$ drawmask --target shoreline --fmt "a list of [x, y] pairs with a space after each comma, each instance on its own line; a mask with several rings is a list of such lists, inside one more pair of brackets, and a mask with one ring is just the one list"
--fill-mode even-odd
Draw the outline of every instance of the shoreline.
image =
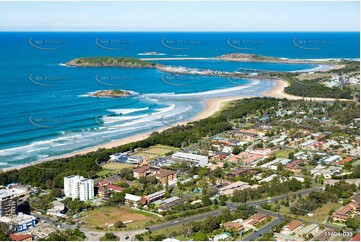
[[[129, 137], [123, 138], [87, 148], [62, 155], [51, 157], [32, 162], [19, 166], [0, 169], [4, 172], [13, 170], [17, 170], [31, 166], [34, 166], [46, 162], [58, 159], [69, 158], [78, 155], [84, 155], [88, 153], [97, 151], [99, 149], [108, 149], [120, 146], [126, 144], [134, 142], [143, 140], [147, 138], [154, 132], [161, 132], [174, 126], [180, 125], [184, 125], [188, 123], [200, 120], [208, 117], [214, 114], [220, 110], [227, 103], [231, 101], [236, 100], [255, 97], [256, 96], [235, 96], [231, 97], [223, 97], [206, 99], [204, 103], [204, 107], [202, 111], [192, 118], [188, 120], [177, 123], [173, 125], [160, 128], [156, 130], [142, 133], [134, 135]], [[295, 96], [284, 92], [285, 87], [289, 86], [288, 82], [281, 79], [274, 79], [276, 85], [271, 89], [265, 92], [260, 93], [260, 97], [271, 97], [283, 99], [284, 98], [290, 100], [325, 101], [336, 101], [336, 99], [330, 98], [319, 98]], [[337, 99], [340, 101], [354, 101], [347, 99]], [[334, 66], [334, 68], [339, 68], [339, 66]]]
[[0, 171], [7, 172], [13, 170], [17, 170], [32, 166], [38, 165], [42, 163], [55, 160], [65, 158], [69, 158], [78, 155], [84, 155], [88, 153], [97, 151], [99, 149], [108, 149], [120, 146], [126, 144], [143, 140], [147, 138], [154, 132], [161, 132], [174, 126], [180, 125], [184, 125], [188, 123], [200, 120], [208, 117], [214, 114], [220, 110], [224, 105], [230, 101], [240, 99], [247, 98], [251, 98], [251, 96], [235, 96], [233, 97], [226, 97], [214, 98], [208, 99], [204, 101], [205, 106], [202, 111], [192, 118], [188, 120], [179, 122], [174, 124], [170, 126], [163, 127], [156, 130], [142, 133], [112, 141], [69, 153], [52, 157], [47, 158], [14, 167], [0, 169]]
[[339, 101], [354, 101], [351, 99], [343, 99], [327, 98], [309, 97], [305, 97], [297, 96], [285, 93], [284, 89], [289, 86], [288, 82], [281, 79], [276, 79], [272, 81], [275, 81], [277, 85], [270, 90], [262, 93], [260, 93], [264, 96], [269, 97], [273, 97], [282, 99], [284, 98], [290, 100], [297, 100], [316, 101], [322, 101], [329, 102], [338, 100]]

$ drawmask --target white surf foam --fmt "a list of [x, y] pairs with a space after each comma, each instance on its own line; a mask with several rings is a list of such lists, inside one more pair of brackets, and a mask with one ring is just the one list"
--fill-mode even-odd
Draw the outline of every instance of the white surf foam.
[[143, 108], [124, 109], [109, 109], [106, 111], [112, 112], [118, 114], [128, 114], [137, 112], [144, 111], [149, 109], [149, 107], [145, 107]]

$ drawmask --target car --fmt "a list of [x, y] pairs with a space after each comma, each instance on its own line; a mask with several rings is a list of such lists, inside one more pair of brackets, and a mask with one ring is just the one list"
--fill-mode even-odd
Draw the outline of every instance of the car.
[[125, 239], [128, 240], [129, 238], [129, 236], [126, 236]]

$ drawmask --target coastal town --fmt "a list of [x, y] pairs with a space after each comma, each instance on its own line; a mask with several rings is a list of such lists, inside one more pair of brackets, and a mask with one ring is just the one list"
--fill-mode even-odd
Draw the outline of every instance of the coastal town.
[[360, 138], [360, 85], [360, 1], [352, 0], [318, 1], [296, 0], [278, 1], [220, 0], [114, 0], [110, 1], [0, 0], [0, 241], [160, 241], [169, 242], [192, 241], [275, 241], [279, 242], [328, 241], [360, 241]]
[[[360, 193], [359, 186], [360, 139], [359, 135], [359, 104], [355, 102], [334, 102], [330, 104], [321, 102], [265, 98], [254, 98], [234, 101], [219, 114], [225, 121], [218, 120], [223, 126], [219, 132], [208, 131], [205, 135], [194, 137], [192, 141], [171, 145], [166, 142], [133, 148], [125, 147], [122, 151], [102, 153], [87, 170], [77, 172], [67, 169], [66, 175], [48, 179], [44, 176], [45, 182], [36, 184], [34, 179], [28, 183], [19, 181], [29, 179], [9, 172], [1, 174], [0, 206], [1, 240], [146, 240], [182, 241], [187, 240], [204, 241], [245, 240], [294, 241], [359, 240]], [[42, 165], [28, 168], [28, 174], [49, 175], [55, 167]]]

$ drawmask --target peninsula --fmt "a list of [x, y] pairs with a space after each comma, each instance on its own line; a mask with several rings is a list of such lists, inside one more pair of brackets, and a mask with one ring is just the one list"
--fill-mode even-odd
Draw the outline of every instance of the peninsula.
[[135, 58], [125, 57], [80, 57], [82, 58], [77, 58], [66, 63], [67, 66], [88, 67], [116, 67], [137, 68], [156, 68], [157, 64]]

